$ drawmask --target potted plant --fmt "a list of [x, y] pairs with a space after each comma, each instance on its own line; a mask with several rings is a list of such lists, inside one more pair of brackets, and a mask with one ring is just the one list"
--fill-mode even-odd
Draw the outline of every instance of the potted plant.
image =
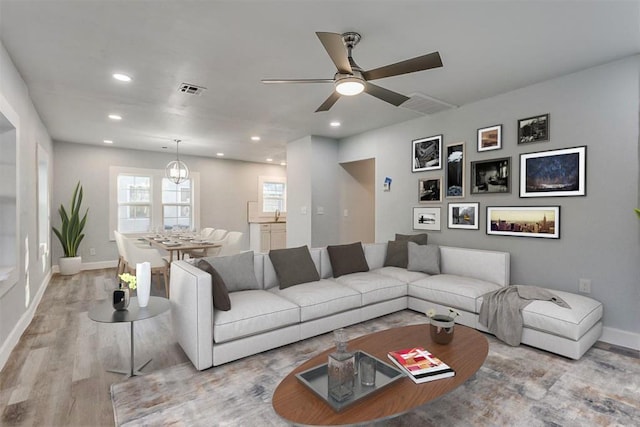
[[430, 318], [430, 334], [433, 341], [439, 344], [449, 344], [453, 338], [455, 322], [455, 318], [460, 314], [451, 308], [448, 308], [450, 314], [444, 315], [436, 314], [435, 309], [431, 308], [426, 312], [426, 316]]
[[64, 256], [59, 259], [59, 267], [61, 275], [72, 275], [78, 273], [81, 269], [82, 260], [78, 253], [78, 248], [84, 237], [83, 233], [88, 213], [88, 208], [80, 218], [80, 213], [83, 194], [82, 186], [78, 182], [73, 193], [69, 213], [62, 204], [58, 210], [62, 223], [61, 228], [52, 227], [63, 248]]

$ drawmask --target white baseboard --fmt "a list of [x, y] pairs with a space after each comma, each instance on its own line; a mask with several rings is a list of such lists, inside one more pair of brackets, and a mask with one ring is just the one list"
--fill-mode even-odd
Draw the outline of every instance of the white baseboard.
[[[116, 268], [119, 261], [115, 260], [116, 261], [104, 261], [96, 262], [82, 263], [81, 270], [93, 270], [111, 268]], [[52, 273], [59, 273], [59, 267], [57, 264], [52, 266]]]
[[600, 341], [640, 351], [640, 334], [608, 327], [604, 327], [602, 335], [599, 340]]
[[33, 319], [36, 310], [49, 283], [52, 276], [52, 272], [49, 272], [43, 279], [39, 289], [27, 310], [23, 314], [0, 348], [0, 369], [1, 371], [9, 358], [12, 351], [18, 343], [22, 335]]

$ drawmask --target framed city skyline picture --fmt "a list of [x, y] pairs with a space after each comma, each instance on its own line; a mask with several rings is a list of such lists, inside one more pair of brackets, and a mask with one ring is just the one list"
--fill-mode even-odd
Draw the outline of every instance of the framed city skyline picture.
[[530, 207], [487, 207], [486, 221], [487, 225], [487, 235], [494, 235], [513, 236], [522, 237], [532, 237], [554, 239], [559, 239], [560, 235], [560, 206], [532, 206]]
[[586, 146], [577, 147], [522, 154], [520, 156], [520, 197], [582, 196], [586, 195]]
[[455, 229], [479, 229], [479, 203], [448, 203], [448, 228]]
[[438, 231], [441, 229], [440, 218], [440, 208], [414, 207], [413, 210], [413, 229], [420, 230], [433, 230]]
[[441, 169], [442, 147], [442, 134], [415, 140], [412, 141], [412, 172], [418, 172]]

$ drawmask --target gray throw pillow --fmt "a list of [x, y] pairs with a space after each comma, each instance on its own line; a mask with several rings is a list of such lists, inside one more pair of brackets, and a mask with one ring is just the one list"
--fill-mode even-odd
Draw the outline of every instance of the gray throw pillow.
[[410, 271], [417, 271], [426, 273], [431, 275], [440, 274], [440, 249], [438, 245], [419, 245], [413, 242], [408, 242], [408, 264], [407, 269]]
[[333, 277], [336, 278], [348, 274], [358, 272], [366, 272], [370, 270], [366, 260], [361, 242], [357, 242], [352, 244], [327, 246], [327, 248], [333, 272]]
[[384, 263], [384, 267], [389, 266], [404, 268], [407, 268], [408, 258], [408, 254], [407, 241], [401, 240], [397, 240], [393, 241], [388, 241], [386, 255]]
[[206, 261], [218, 272], [226, 285], [228, 291], [232, 292], [244, 290], [253, 290], [260, 289], [254, 270], [254, 255], [253, 250], [239, 254], [219, 257], [208, 257], [202, 258]]
[[227, 289], [224, 281], [216, 269], [212, 267], [210, 263], [203, 259], [199, 259], [196, 266], [200, 269], [210, 274], [212, 278], [212, 295], [214, 308], [223, 311], [227, 311], [231, 309], [231, 304]]
[[279, 288], [284, 289], [288, 287], [303, 283], [311, 282], [320, 280], [320, 277], [307, 246], [303, 246], [296, 248], [292, 248], [272, 250], [268, 253], [279, 281]]
[[402, 240], [407, 241], [411, 241], [416, 243], [420, 245], [427, 245], [428, 235], [429, 234], [423, 233], [419, 234], [411, 235], [396, 234], [395, 236], [395, 240], [398, 241]]

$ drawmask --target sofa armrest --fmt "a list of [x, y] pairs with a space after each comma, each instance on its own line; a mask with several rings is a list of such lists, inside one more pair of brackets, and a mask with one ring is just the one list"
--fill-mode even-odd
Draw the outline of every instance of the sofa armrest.
[[211, 275], [184, 261], [176, 261], [171, 264], [170, 283], [170, 299], [173, 331], [178, 342], [197, 370], [207, 369], [213, 365], [213, 309]]

